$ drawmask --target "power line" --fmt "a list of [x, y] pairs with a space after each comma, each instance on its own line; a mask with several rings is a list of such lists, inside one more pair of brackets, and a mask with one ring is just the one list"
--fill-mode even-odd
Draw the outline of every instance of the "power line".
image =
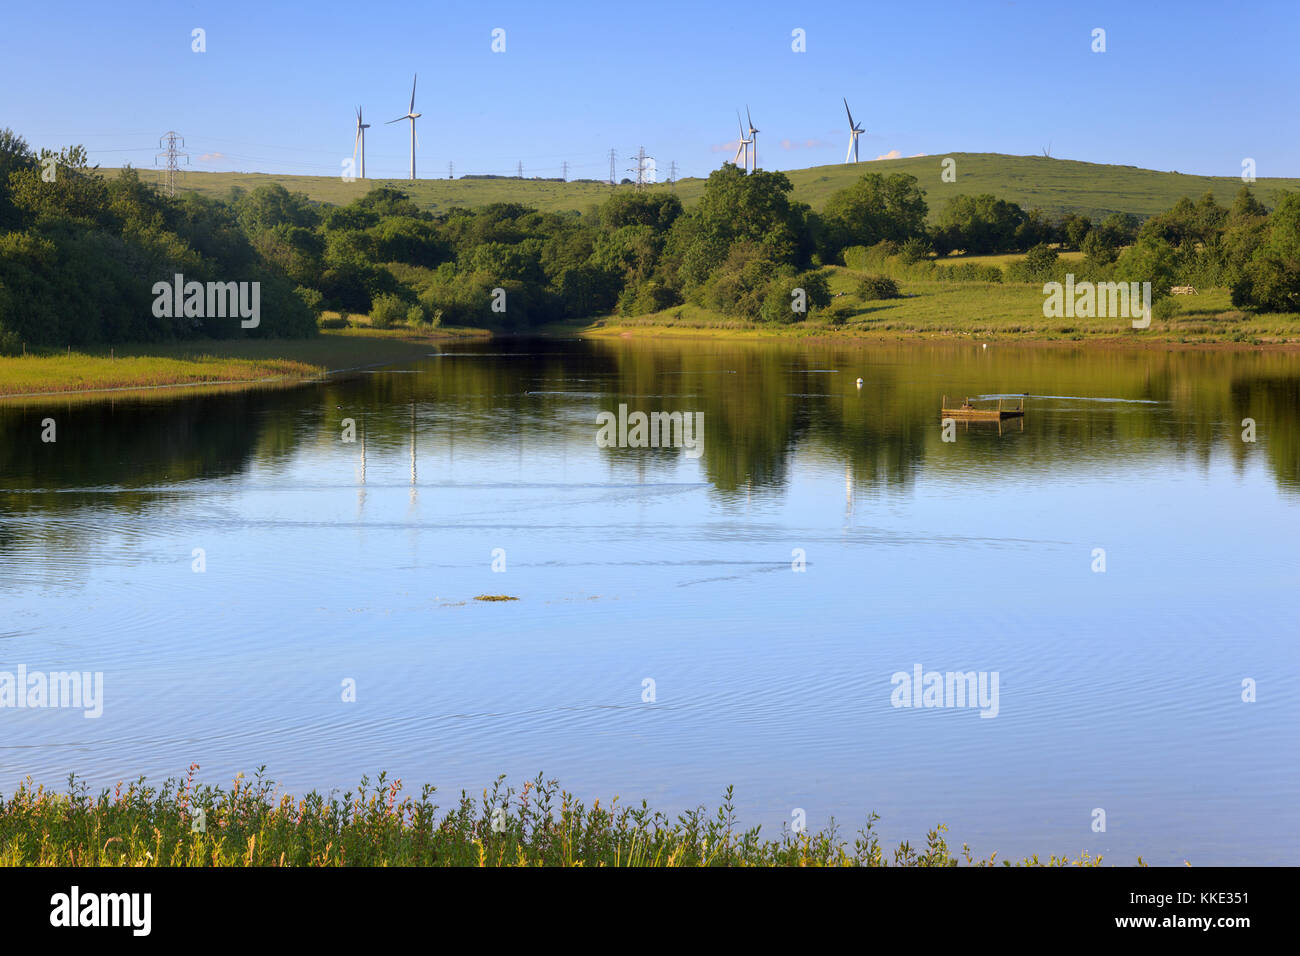
[[636, 178], [635, 182], [638, 189], [642, 188], [646, 183], [646, 160], [649, 159], [653, 163], [654, 159], [646, 155], [644, 145], [638, 149], [636, 166], [628, 168], [628, 172], [636, 172]]
[[[176, 141], [178, 169], [175, 178], [176, 188], [180, 188], [181, 160], [192, 165], [196, 158], [202, 166], [231, 164], [234, 168], [227, 170], [207, 168], [203, 171], [254, 174], [264, 170], [263, 175], [318, 175], [336, 172], [337, 168], [334, 163], [313, 162], [304, 156], [323, 155], [325, 151], [309, 147], [291, 147], [216, 137], [200, 136], [193, 153], [187, 153], [188, 139], [177, 133]], [[286, 159], [223, 149], [224, 144], [240, 142], [286, 152], [297, 152], [304, 159], [289, 159], [286, 166]], [[579, 178], [592, 173], [601, 162], [574, 162], [563, 158], [561, 165], [566, 182], [577, 172]], [[132, 152], [147, 153], [149, 147], [113, 146], [87, 149], [90, 155], [104, 154], [106, 158]], [[477, 170], [478, 175], [495, 175], [522, 177], [523, 162], [521, 158], [510, 171], [488, 168]], [[603, 161], [609, 164], [609, 182], [617, 184], [617, 151], [610, 148]], [[162, 167], [160, 181], [166, 182], [166, 136], [158, 143], [165, 148], [154, 157], [156, 163]], [[531, 157], [532, 165], [549, 165], [542, 157]], [[454, 178], [454, 164], [449, 162], [449, 175]], [[304, 171], [321, 169], [322, 173]], [[376, 178], [403, 178], [380, 176]]]
[[189, 154], [177, 149], [177, 141], [183, 147], [185, 143], [184, 138], [174, 131], [168, 131], [158, 140], [161, 147], [165, 139], [167, 144], [166, 150], [156, 154], [155, 159], [156, 165], [158, 157], [166, 155], [167, 159], [167, 165], [164, 172], [165, 180], [164, 190], [168, 196], [174, 197], [176, 193], [176, 186], [179, 169], [178, 160], [182, 156], [189, 165]]

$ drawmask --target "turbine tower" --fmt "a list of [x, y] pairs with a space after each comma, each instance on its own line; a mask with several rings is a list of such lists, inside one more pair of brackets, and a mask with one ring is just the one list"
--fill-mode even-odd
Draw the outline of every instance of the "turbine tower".
[[357, 118], [356, 135], [354, 139], [354, 164], [356, 163], [359, 146], [360, 153], [359, 178], [365, 179], [365, 157], [364, 130], [369, 128], [370, 124], [365, 124], [362, 119], [362, 110], [359, 106], [357, 109]]
[[745, 138], [746, 136], [743, 121], [741, 121], [739, 112], [737, 112], [738, 125], [740, 133], [737, 152], [733, 160], [733, 165], [740, 165], [743, 170], [748, 171], [749, 157], [749, 146], [751, 141]]
[[850, 125], [850, 138], [848, 150], [846, 154], [846, 163], [858, 161], [858, 137], [864, 130], [854, 123], [846, 98], [844, 102]]
[[746, 107], [746, 117], [749, 124], [748, 133], [750, 137], [749, 141], [753, 146], [751, 161], [753, 171], [757, 172], [757, 152], [756, 137], [759, 130], [754, 127], [748, 106]]
[[410, 120], [411, 143], [410, 148], [410, 180], [414, 181], [416, 177], [416, 147], [418, 141], [415, 126], [415, 120], [423, 114], [414, 112], [414, 104], [417, 76], [413, 76], [413, 84], [410, 104], [407, 114], [384, 124], [388, 125], [405, 120]]

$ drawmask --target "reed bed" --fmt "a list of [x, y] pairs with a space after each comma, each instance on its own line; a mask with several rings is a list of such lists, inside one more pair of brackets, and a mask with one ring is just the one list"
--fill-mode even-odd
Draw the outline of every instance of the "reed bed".
[[[314, 791], [297, 800], [266, 778], [264, 766], [249, 780], [241, 773], [229, 788], [194, 783], [195, 764], [186, 776], [152, 787], [142, 778], [92, 796], [84, 782], [71, 775], [64, 793], [23, 782], [8, 800], [0, 793], [0, 866], [671, 866], [994, 866], [996, 855], [975, 859], [964, 844], [959, 854], [949, 849], [943, 824], [930, 831], [917, 848], [906, 842], [886, 852], [874, 831], [875, 813], [848, 839], [834, 823], [819, 833], [784, 831], [778, 839], [763, 839], [758, 827], [739, 829], [730, 787], [716, 810], [695, 809], [672, 818], [647, 806], [585, 804], [540, 774], [516, 791], [502, 776], [476, 798], [463, 791], [454, 806], [443, 812], [434, 802], [436, 788], [427, 784], [417, 797], [403, 793], [401, 780], [363, 778], [356, 791], [326, 797]], [[1064, 856], [1022, 859], [1018, 865], [1101, 865], [1101, 858], [1084, 854], [1075, 860]]]

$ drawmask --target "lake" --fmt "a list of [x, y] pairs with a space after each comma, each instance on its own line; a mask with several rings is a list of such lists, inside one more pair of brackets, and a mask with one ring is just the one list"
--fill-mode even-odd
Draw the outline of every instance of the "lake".
[[[219, 784], [261, 765], [292, 792], [354, 789], [363, 773], [438, 784], [442, 807], [506, 774], [515, 786], [543, 771], [585, 800], [614, 797], [674, 812], [717, 801], [734, 784], [739, 818], [774, 837], [802, 811], [814, 830], [833, 818], [850, 833], [874, 810], [883, 840], [920, 842], [937, 822], [979, 854], [1102, 853], [1110, 863], [1295, 864], [1300, 856], [1300, 649], [1300, 360], [1289, 354], [894, 343], [847, 346], [714, 340], [502, 340], [434, 345], [424, 360], [296, 388], [89, 402], [60, 397], [0, 405], [0, 673], [102, 672], [101, 715], [87, 719], [85, 707], [0, 706], [0, 792], [27, 776], [58, 786], [74, 771], [96, 789], [144, 774], [158, 781], [200, 763], [199, 778]], [[681, 411], [696, 423], [694, 448], [669, 428], [667, 447], [600, 447], [598, 415]], [[1025, 418], [943, 429], [940, 399], [1025, 395]]]

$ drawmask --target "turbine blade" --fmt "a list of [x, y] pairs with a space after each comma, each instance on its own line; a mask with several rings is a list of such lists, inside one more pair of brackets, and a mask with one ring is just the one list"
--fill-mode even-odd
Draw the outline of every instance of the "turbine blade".
[[751, 114], [748, 105], [746, 108], [746, 117], [748, 121], [749, 125], [751, 131], [754, 131]]
[[418, 78], [418, 75], [413, 75], [413, 83], [410, 107], [408, 112], [414, 112], [414, 104], [416, 88], [416, 82]]
[[391, 121], [387, 121], [386, 125], [390, 125], [393, 123], [399, 122], [408, 118], [405, 116], [403, 116], [398, 118]]
[[844, 103], [848, 117], [851, 129], [855, 128], [855, 124], [853, 120], [852, 115], [847, 103], [847, 99], [844, 99]]

